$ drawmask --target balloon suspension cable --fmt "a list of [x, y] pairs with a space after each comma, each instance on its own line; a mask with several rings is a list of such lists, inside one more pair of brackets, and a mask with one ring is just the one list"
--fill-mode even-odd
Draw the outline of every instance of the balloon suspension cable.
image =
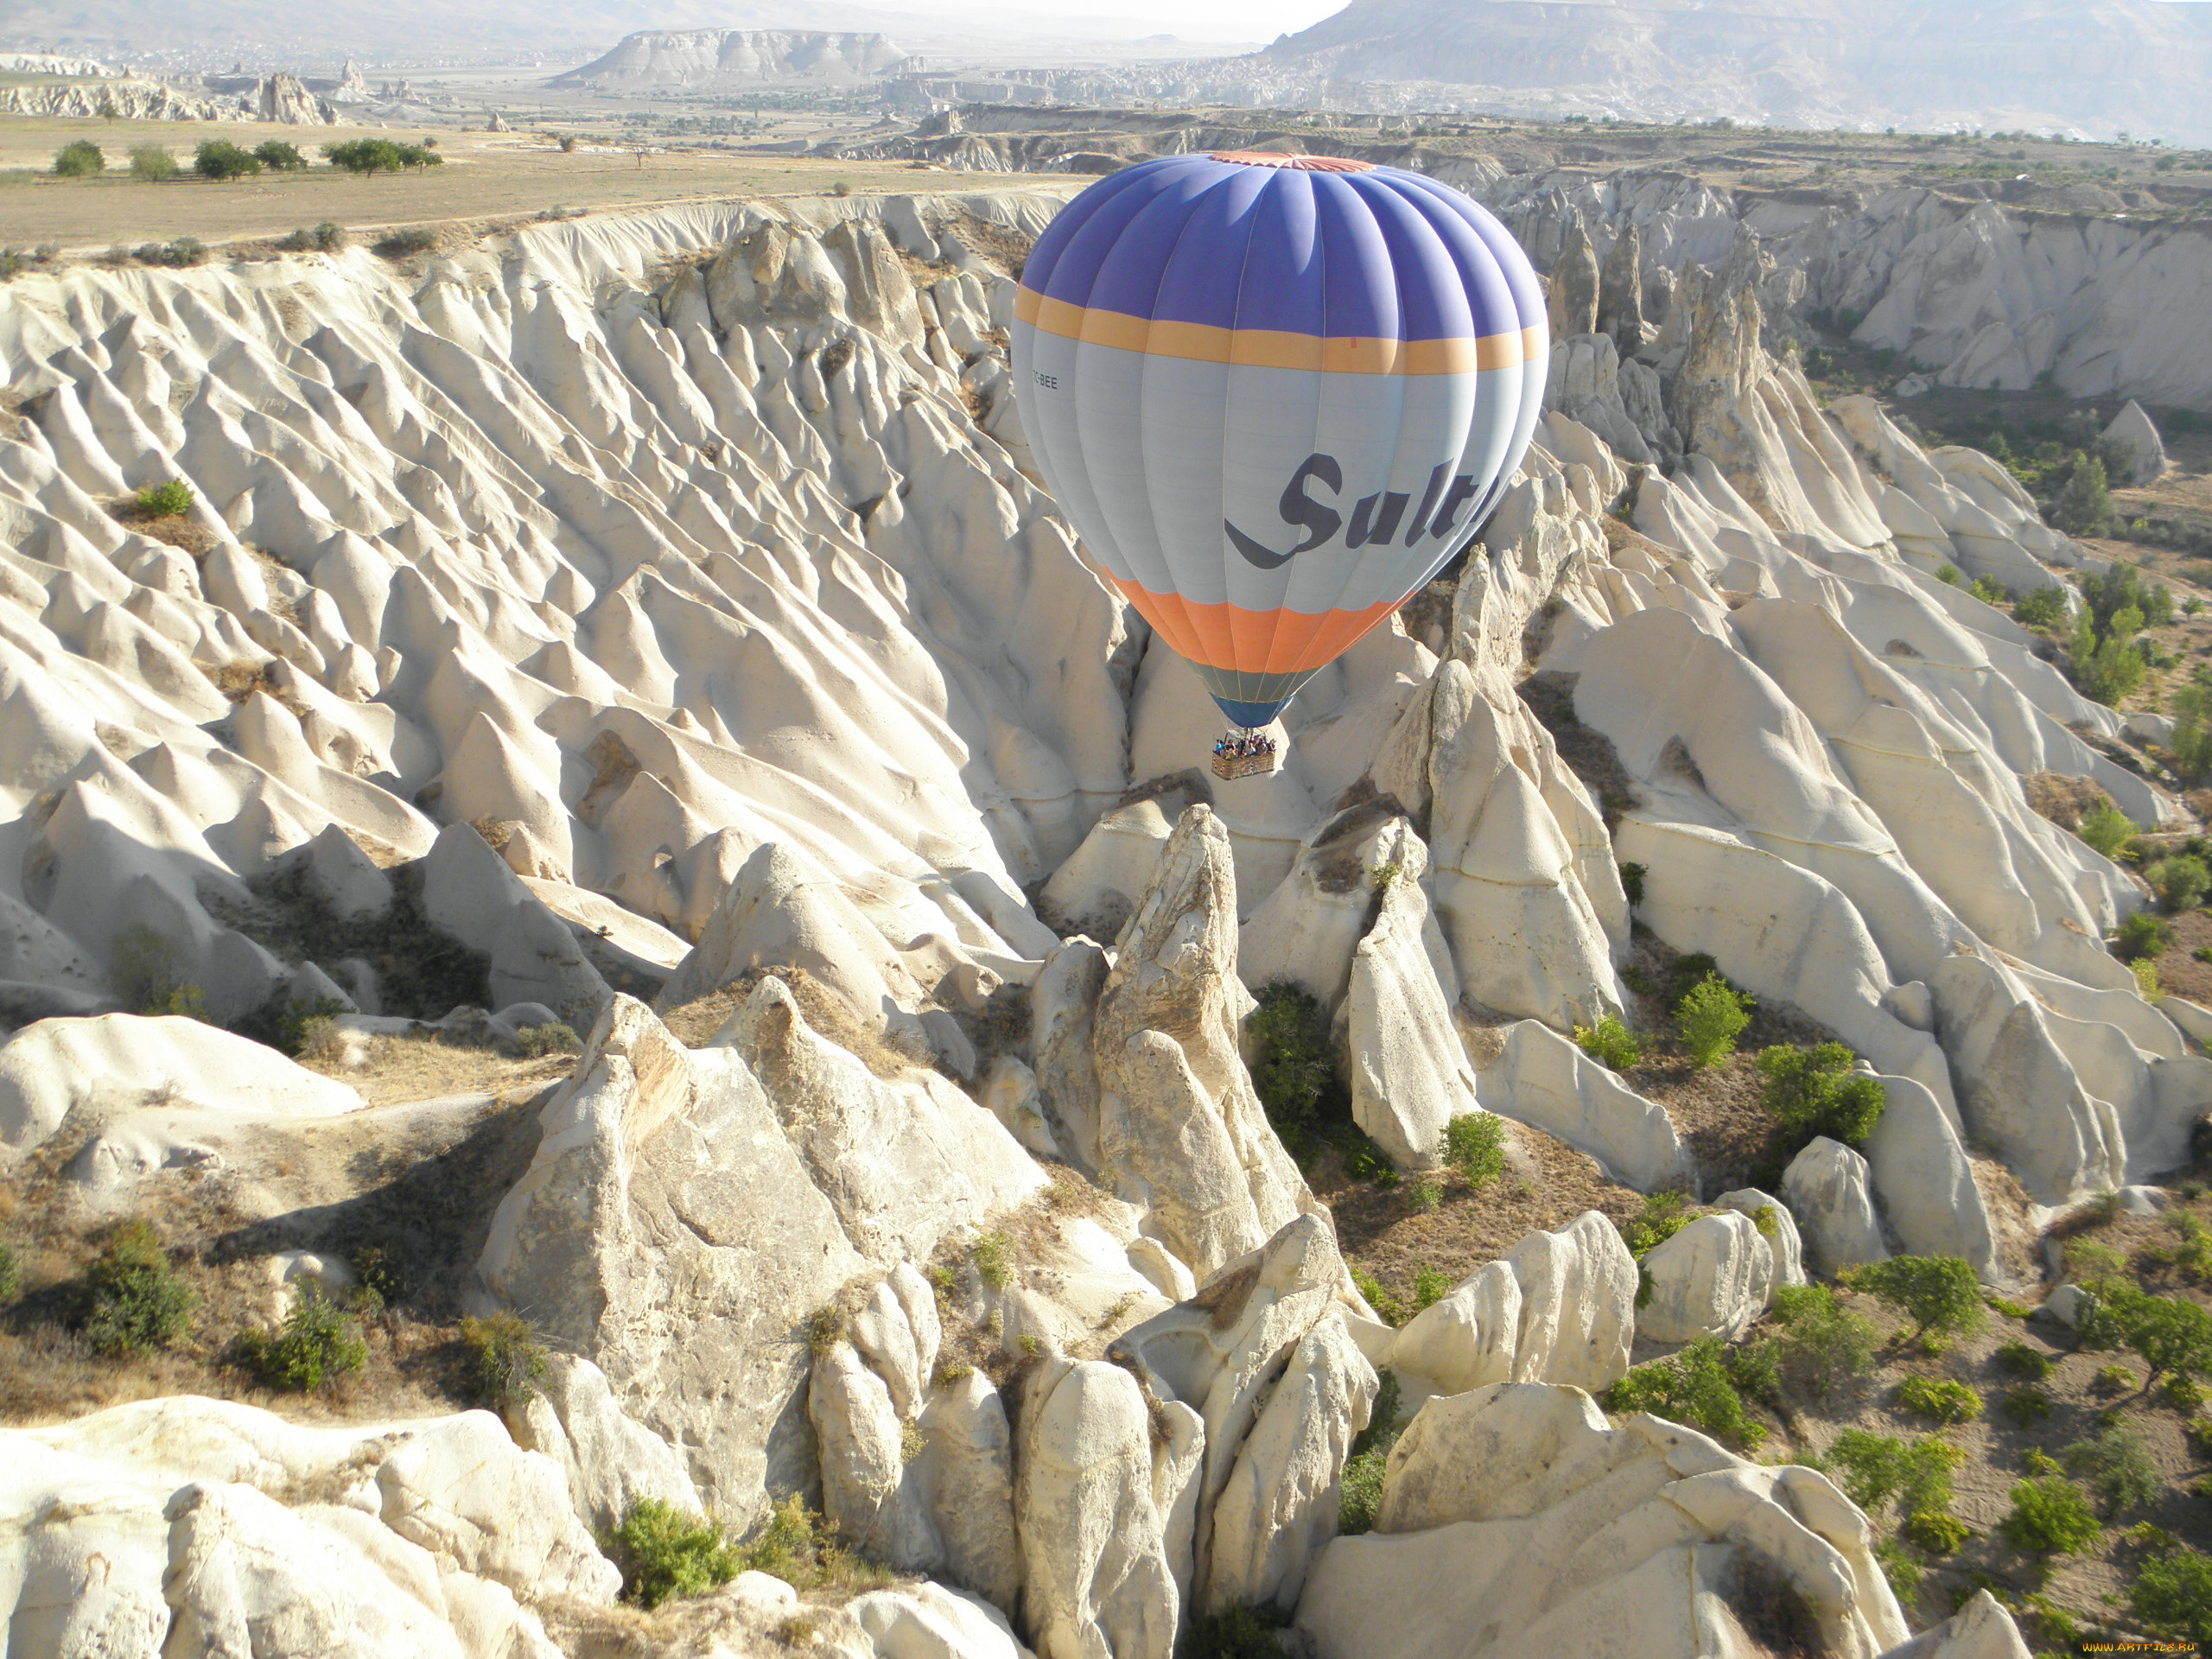
[[1274, 772], [1279, 763], [1279, 747], [1276, 741], [1265, 728], [1232, 728], [1216, 741], [1211, 770], [1217, 777], [1226, 780]]

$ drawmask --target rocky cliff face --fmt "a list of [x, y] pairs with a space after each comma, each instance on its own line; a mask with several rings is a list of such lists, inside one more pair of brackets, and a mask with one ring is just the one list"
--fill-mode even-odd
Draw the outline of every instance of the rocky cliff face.
[[2075, 124], [2099, 130], [2158, 131], [2192, 143], [2202, 136], [2202, 92], [2212, 74], [2212, 27], [2192, 9], [2133, 0], [2049, 0], [1994, 10], [1955, 0], [1895, 0], [1866, 7], [1807, 0], [1780, 6], [1632, 0], [1559, 4], [1544, 0], [1486, 0], [1448, 6], [1423, 0], [1361, 0], [1256, 54], [1253, 67], [1283, 76], [1356, 83], [1423, 83], [1502, 95], [1543, 91], [1627, 116], [1726, 113], [1762, 124], [1935, 126]]
[[[372, 1149], [394, 1122], [485, 1113], [482, 1099], [377, 1106], [232, 1034], [111, 1011], [149, 956], [230, 1021], [328, 997], [358, 1034], [448, 1014], [404, 952], [472, 950], [494, 1033], [568, 1020], [586, 1040], [572, 1074], [516, 1108], [518, 1138], [467, 1198], [470, 1305], [522, 1315], [560, 1351], [537, 1394], [506, 1412], [316, 1432], [213, 1402], [180, 1402], [0, 1436], [0, 1577], [25, 1654], [167, 1651], [545, 1654], [620, 1636], [594, 1529], [642, 1496], [751, 1524], [796, 1492], [900, 1580], [818, 1613], [753, 1573], [654, 1627], [661, 1652], [764, 1651], [803, 1616], [830, 1652], [1166, 1659], [1197, 1620], [1245, 1605], [1295, 1619], [1326, 1654], [1450, 1652], [1483, 1606], [1512, 1609], [1486, 1653], [1599, 1630], [1620, 1654], [1745, 1652], [1764, 1584], [1794, 1587], [1807, 1651], [1870, 1659], [1907, 1635], [1857, 1510], [1815, 1471], [1759, 1469], [1676, 1426], [1595, 1414], [1635, 1343], [1740, 1332], [1783, 1284], [1898, 1243], [1959, 1254], [1999, 1281], [1997, 1163], [2046, 1205], [2177, 1166], [2212, 1095], [2212, 1066], [2098, 943], [2143, 896], [2118, 868], [2028, 809], [2024, 777], [2090, 778], [2145, 829], [2188, 822], [2012, 621], [1934, 571], [2050, 586], [2081, 558], [1980, 456], [1920, 450], [1867, 399], [1823, 408], [1771, 344], [1807, 280], [1732, 222], [1647, 213], [1629, 257], [1599, 213], [1559, 241], [1563, 372], [1528, 461], [1462, 566], [1300, 695], [1281, 772], [1218, 785], [1192, 770], [1213, 717], [1199, 683], [1092, 576], [1033, 476], [1004, 353], [1008, 267], [1065, 196], [1059, 189], [696, 208], [533, 228], [407, 267], [357, 252], [182, 273], [35, 273], [5, 289], [0, 348], [16, 413], [0, 443], [0, 774], [18, 856], [0, 882], [0, 980], [20, 1033], [0, 1047], [0, 1163], [111, 1208], [150, 1208], [288, 1135]], [[1637, 1267], [1599, 1214], [1530, 1234], [1395, 1331], [1355, 1291], [1332, 1225], [1267, 1122], [1239, 1044], [1250, 984], [1294, 977], [1338, 1024], [1360, 1120], [1409, 1168], [1433, 1163], [1453, 1116], [1539, 1127], [1638, 1190], [1704, 1180], [1680, 1126], [1563, 1035], [1620, 1007], [1631, 919], [1864, 1055], [1890, 1100], [1879, 1139], [1793, 1163], [1780, 1196], [1738, 1190]], [[1333, 1542], [1344, 1463], [1376, 1400], [1382, 1366], [1425, 1408], [1393, 1455], [1375, 1535]], [[242, 1189], [292, 1251], [340, 1255], [332, 1216], [385, 1165], [363, 1154], [321, 1189], [273, 1170]], [[126, 495], [180, 478], [192, 510], [149, 521]], [[407, 929], [356, 955], [340, 925]], [[1993, 1603], [1949, 1635], [2009, 1636]]]
[[898, 68], [906, 60], [905, 52], [882, 34], [698, 29], [642, 31], [628, 35], [607, 54], [552, 81], [552, 86], [619, 92], [677, 92], [702, 93], [798, 83], [831, 86], [864, 82]]

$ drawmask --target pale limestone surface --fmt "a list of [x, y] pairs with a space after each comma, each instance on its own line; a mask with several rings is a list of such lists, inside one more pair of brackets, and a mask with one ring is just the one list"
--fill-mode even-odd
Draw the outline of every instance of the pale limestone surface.
[[1397, 1373], [1408, 1405], [1429, 1395], [1454, 1395], [1493, 1382], [1541, 1381], [1599, 1391], [1626, 1373], [1637, 1324], [1637, 1265], [1611, 1223], [1590, 1211], [1556, 1233], [1537, 1232], [1521, 1241], [1506, 1258], [1488, 1263], [1399, 1330], [1376, 1362]]
[[302, 1428], [252, 1407], [183, 1396], [115, 1408], [53, 1429], [8, 1432], [0, 1503], [13, 1543], [0, 1558], [0, 1582], [10, 1586], [11, 1643], [29, 1653], [101, 1652], [136, 1659], [175, 1651], [251, 1651], [275, 1658], [420, 1654], [470, 1659], [550, 1659], [557, 1650], [518, 1594], [611, 1602], [620, 1580], [571, 1509], [560, 1465], [513, 1445], [496, 1419], [482, 1412], [385, 1427]]
[[1801, 1468], [1765, 1469], [1735, 1457], [1700, 1434], [1640, 1414], [1615, 1428], [1580, 1389], [1503, 1382], [1430, 1402], [1393, 1448], [1375, 1532], [1334, 1541], [1322, 1553], [1297, 1621], [1324, 1659], [1458, 1659], [1544, 1651], [1687, 1659], [1754, 1653], [1738, 1611], [1757, 1617], [1758, 1597], [1738, 1587], [1739, 1560], [1746, 1556], [1796, 1586], [1817, 1619], [1823, 1652], [1844, 1659], [1871, 1659], [1905, 1639], [1909, 1630], [1873, 1557], [1867, 1522], [1822, 1475]]
[[1638, 1095], [1614, 1073], [1586, 1054], [1573, 1041], [1535, 1020], [1520, 1020], [1506, 1027], [1497, 1054], [1478, 1072], [1478, 1094], [1488, 1109], [1536, 1128], [1595, 1159], [1611, 1179], [1643, 1192], [1658, 1192], [1682, 1185], [1691, 1177], [1691, 1156], [1663, 1108]]
[[1649, 1298], [1636, 1316], [1637, 1334], [1659, 1343], [1682, 1344], [1709, 1335], [1732, 1342], [1766, 1311], [1787, 1264], [1751, 1215], [1732, 1208], [1698, 1217], [1643, 1256], [1641, 1268], [1651, 1284]]
[[364, 1103], [354, 1089], [298, 1065], [272, 1049], [188, 1018], [107, 1014], [90, 1019], [48, 1019], [26, 1027], [0, 1045], [0, 1146], [13, 1158], [38, 1147], [73, 1109], [109, 1117], [149, 1106], [219, 1116], [327, 1116], [356, 1110]]
[[1871, 1192], [1868, 1160], [1850, 1147], [1826, 1136], [1816, 1136], [1800, 1150], [1783, 1173], [1783, 1192], [1789, 1211], [1803, 1236], [1806, 1257], [1816, 1272], [1831, 1278], [1850, 1268], [1886, 1259], [1889, 1253], [1884, 1243]]

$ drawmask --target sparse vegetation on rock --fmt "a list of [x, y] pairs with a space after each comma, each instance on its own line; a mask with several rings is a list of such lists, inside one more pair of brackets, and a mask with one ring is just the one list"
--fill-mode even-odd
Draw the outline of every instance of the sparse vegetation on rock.
[[118, 1224], [83, 1276], [78, 1321], [92, 1349], [104, 1355], [122, 1356], [166, 1347], [188, 1331], [199, 1298], [177, 1274], [152, 1227], [141, 1218]]

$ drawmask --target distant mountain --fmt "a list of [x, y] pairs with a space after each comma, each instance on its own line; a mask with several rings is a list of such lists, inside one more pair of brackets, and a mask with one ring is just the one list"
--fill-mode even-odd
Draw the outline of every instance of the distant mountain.
[[1234, 64], [1262, 84], [1398, 84], [1559, 96], [1630, 114], [1721, 115], [1791, 124], [2020, 124], [2058, 120], [2107, 135], [2116, 130], [2204, 142], [2212, 130], [2212, 4], [2158, 3], [2158, 0], [1356, 0], [1339, 12]]
[[709, 29], [641, 31], [628, 36], [605, 55], [553, 81], [552, 86], [614, 92], [675, 91], [704, 93], [790, 85], [849, 86], [872, 80], [906, 62], [905, 52], [882, 33]]
[[227, 66], [234, 58], [266, 67], [340, 62], [349, 55], [379, 63], [477, 61], [582, 63], [639, 31], [887, 32], [909, 47], [940, 50], [949, 45], [989, 53], [991, 41], [1018, 43], [1046, 39], [1123, 41], [1174, 21], [1174, 8], [1164, 3], [1152, 19], [1083, 15], [1081, 0], [1062, 14], [906, 0], [903, 7], [833, 0], [478, 0], [460, 6], [446, 0], [0, 0], [0, 49], [54, 49], [107, 60]]

